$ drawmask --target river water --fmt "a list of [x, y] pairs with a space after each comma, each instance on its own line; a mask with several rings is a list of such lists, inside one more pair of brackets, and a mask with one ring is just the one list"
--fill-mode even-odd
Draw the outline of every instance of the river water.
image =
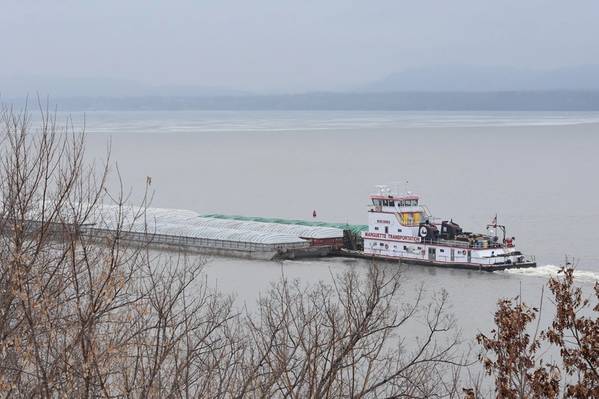
[[[556, 272], [565, 255], [576, 257], [579, 281], [588, 289], [599, 277], [599, 246], [596, 239], [599, 222], [599, 113], [548, 113], [352, 112], [93, 112], [85, 114], [89, 157], [101, 159], [110, 140], [112, 161], [116, 161], [125, 186], [132, 188], [134, 203], [149, 175], [154, 193], [153, 206], [190, 209], [202, 213], [221, 213], [311, 219], [315, 209], [318, 220], [365, 224], [367, 197], [378, 183], [416, 192], [436, 217], [452, 218], [466, 230], [482, 231], [496, 213], [522, 252], [537, 255], [538, 269], [487, 273], [403, 265], [404, 286], [407, 292], [423, 282], [429, 291], [446, 289], [457, 321], [467, 337], [490, 328], [497, 298], [518, 296], [537, 304], [548, 276]], [[260, 292], [283, 274], [309, 283], [332, 278], [331, 274], [351, 268], [365, 270], [369, 263], [360, 260], [332, 259], [273, 262], [254, 261], [214, 257], [206, 268], [209, 283], [237, 296], [239, 303], [253, 304]], [[75, 124], [80, 126], [84, 115], [72, 114]]]

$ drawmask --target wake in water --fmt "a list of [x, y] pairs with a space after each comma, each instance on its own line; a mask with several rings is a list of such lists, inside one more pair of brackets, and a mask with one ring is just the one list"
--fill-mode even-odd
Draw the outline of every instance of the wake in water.
[[[505, 273], [527, 276], [538, 277], [542, 277], [546, 278], [558, 276], [558, 273], [561, 267], [553, 265], [547, 265], [534, 268], [516, 269], [511, 269], [505, 270]], [[599, 272], [580, 270], [574, 270], [574, 276], [576, 281], [594, 282], [599, 281]]]

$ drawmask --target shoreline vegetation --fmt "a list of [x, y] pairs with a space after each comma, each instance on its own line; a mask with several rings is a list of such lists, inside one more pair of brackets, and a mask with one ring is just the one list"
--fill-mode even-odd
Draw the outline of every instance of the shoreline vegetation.
[[[548, 90], [540, 91], [521, 91], [412, 91], [390, 92], [316, 92], [288, 94], [255, 95], [251, 94], [235, 95], [193, 95], [179, 96], [175, 95], [121, 96], [66, 96], [53, 98], [59, 109], [73, 111], [101, 111], [182, 110], [287, 111], [299, 110], [304, 111], [493, 111], [599, 111], [599, 90]], [[23, 98], [11, 98], [4, 100], [22, 106], [28, 101]]]
[[[536, 323], [544, 309], [526, 305], [517, 298], [498, 298], [494, 330], [474, 337], [474, 332], [459, 332], [448, 308], [451, 300], [443, 290], [432, 294], [418, 286], [415, 297], [402, 296], [402, 275], [395, 269], [372, 264], [364, 276], [352, 271], [333, 276], [331, 282], [308, 287], [283, 277], [259, 297], [255, 312], [235, 308], [233, 299], [208, 286], [202, 272], [206, 259], [177, 254], [156, 254], [149, 242], [133, 247], [124, 244], [121, 233], [134, 221], [123, 217], [119, 209], [128, 204], [127, 191], [107, 152], [104, 165], [90, 164], [85, 157], [85, 132], [75, 131], [72, 125], [59, 126], [47, 106], [40, 105], [41, 122], [32, 125], [29, 111], [5, 106], [0, 111], [0, 185], [2, 193], [0, 268], [0, 397], [214, 397], [373, 398], [377, 397], [516, 398], [599, 397], [599, 283], [595, 283], [593, 296], [587, 299], [575, 283], [571, 265], [566, 263], [562, 272], [547, 283], [555, 310], [550, 327], [541, 331]], [[119, 228], [100, 243], [81, 234], [77, 227], [87, 224], [99, 203], [114, 203]], [[548, 363], [541, 358], [548, 346], [559, 349], [559, 359]], [[147, 186], [145, 199], [134, 218], [141, 221], [152, 197]], [[408, 323], [419, 323], [423, 330], [418, 337], [403, 334]], [[108, 192], [109, 178], [120, 182], [119, 192]], [[469, 352], [462, 349], [469, 344], [475, 345]]]

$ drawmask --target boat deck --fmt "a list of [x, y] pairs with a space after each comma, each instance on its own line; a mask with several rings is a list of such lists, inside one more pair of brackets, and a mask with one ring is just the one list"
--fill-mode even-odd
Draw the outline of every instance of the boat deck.
[[471, 270], [492, 272], [510, 269], [529, 268], [533, 268], [537, 266], [536, 262], [532, 261], [517, 263], [508, 263], [488, 265], [480, 265], [469, 263], [447, 263], [421, 259], [401, 258], [367, 254], [361, 251], [357, 251], [342, 249], [339, 255], [346, 257], [368, 259], [375, 261], [393, 262], [398, 263], [411, 264], [444, 268]]

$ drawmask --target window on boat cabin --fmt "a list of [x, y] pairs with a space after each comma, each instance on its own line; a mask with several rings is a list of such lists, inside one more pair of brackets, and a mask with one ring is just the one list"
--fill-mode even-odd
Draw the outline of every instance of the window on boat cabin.
[[389, 231], [388, 230], [388, 226], [385, 226], [385, 232], [387, 235]]
[[400, 229], [396, 230], [400, 233], [402, 232], [402, 229]]
[[404, 251], [407, 251], [407, 246], [405, 246], [403, 247]]
[[382, 201], [378, 199], [373, 199], [372, 202], [373, 200], [373, 205], [377, 206], [381, 206]]
[[379, 227], [377, 226], [374, 227], [375, 230], [379, 230]]
[[383, 200], [383, 206], [388, 206], [388, 200]]
[[384, 243], [379, 243], [380, 246], [384, 246]]
[[440, 252], [443, 253], [444, 251], [444, 249], [440, 249]]
[[389, 206], [394, 207], [395, 205], [395, 204], [394, 200], [389, 200], [388, 203]]

